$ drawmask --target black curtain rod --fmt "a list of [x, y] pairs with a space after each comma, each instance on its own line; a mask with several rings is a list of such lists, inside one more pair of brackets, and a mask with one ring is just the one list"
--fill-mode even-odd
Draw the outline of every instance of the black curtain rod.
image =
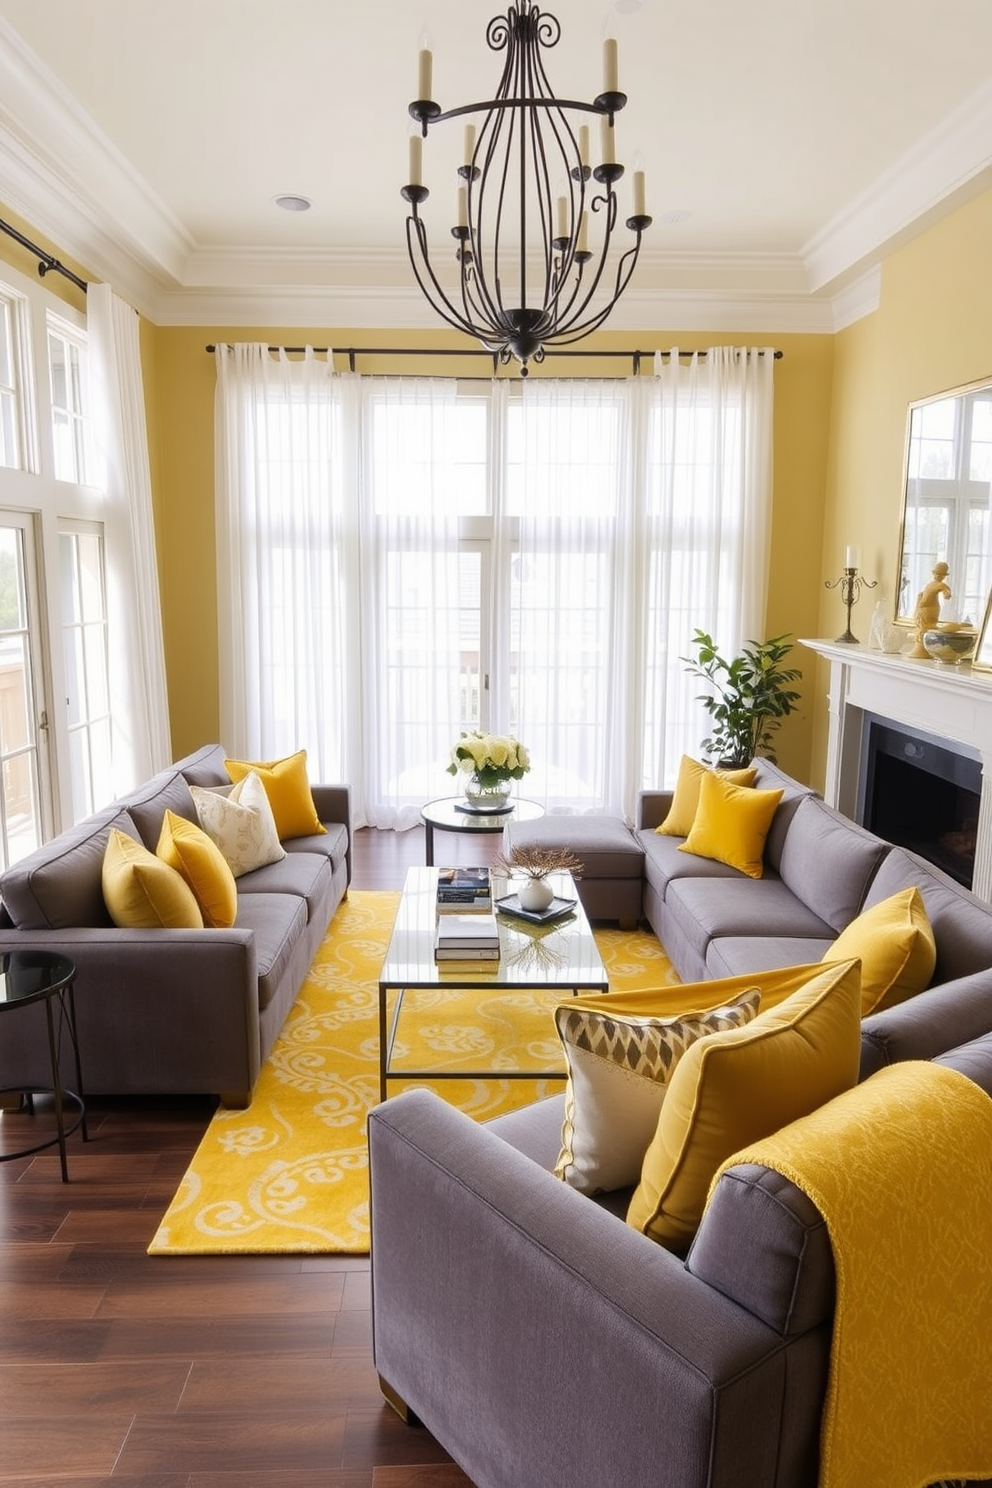
[[[493, 360], [494, 376], [499, 366], [499, 356], [479, 348], [456, 349], [353, 347], [337, 347], [317, 346], [310, 349], [318, 353], [348, 356], [350, 371], [355, 371], [355, 359], [359, 356], [482, 356]], [[546, 353], [547, 358], [615, 358], [632, 359], [635, 376], [639, 372], [641, 360], [646, 357], [654, 357], [654, 351], [630, 350], [553, 350]], [[288, 354], [303, 354], [308, 349], [303, 346], [282, 346], [268, 345], [268, 351], [282, 351]], [[697, 355], [705, 358], [708, 352], [704, 349], [697, 352], [679, 350], [680, 359]], [[783, 358], [783, 351], [775, 349], [772, 353], [774, 360]], [[212, 354], [216, 352], [216, 344], [207, 344], [205, 350]], [[672, 353], [662, 350], [661, 355], [667, 357]]]
[[44, 277], [47, 272], [55, 272], [61, 274], [79, 288], [83, 293], [87, 293], [88, 283], [64, 265], [56, 258], [34, 243], [12, 225], [0, 218], [0, 229], [39, 259], [38, 270], [40, 276]]

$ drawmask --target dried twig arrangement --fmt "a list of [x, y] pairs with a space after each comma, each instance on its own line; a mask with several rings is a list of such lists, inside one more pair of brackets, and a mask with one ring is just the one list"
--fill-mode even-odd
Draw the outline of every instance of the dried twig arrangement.
[[568, 871], [575, 880], [582, 876], [584, 865], [570, 850], [550, 847], [513, 847], [508, 854], [500, 853], [494, 857], [492, 865], [496, 872], [511, 877], [524, 877], [541, 880], [550, 874]]

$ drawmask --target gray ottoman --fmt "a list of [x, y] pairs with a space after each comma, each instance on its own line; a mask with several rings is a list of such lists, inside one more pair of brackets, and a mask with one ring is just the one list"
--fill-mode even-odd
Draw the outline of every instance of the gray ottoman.
[[509, 821], [503, 831], [503, 849], [507, 854], [515, 847], [559, 848], [570, 851], [583, 863], [583, 875], [577, 882], [578, 894], [589, 920], [617, 920], [624, 929], [634, 929], [641, 919], [644, 853], [633, 833], [620, 818], [601, 815], [552, 816], [528, 822]]

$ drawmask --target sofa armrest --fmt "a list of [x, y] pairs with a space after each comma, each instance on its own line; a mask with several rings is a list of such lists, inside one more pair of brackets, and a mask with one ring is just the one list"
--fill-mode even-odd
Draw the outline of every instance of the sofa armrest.
[[518, 1488], [521, 1483], [600, 1484], [623, 1480], [625, 1488], [772, 1488], [781, 1467], [781, 1418], [795, 1346], [687, 1270], [683, 1261], [648, 1240], [427, 1090], [410, 1090], [373, 1109], [369, 1119], [374, 1354], [387, 1399], [402, 1402], [427, 1426], [480, 1488]]
[[883, 1067], [904, 1060], [929, 1060], [981, 1037], [992, 1030], [992, 968], [934, 986], [888, 1009], [870, 1015], [862, 1021], [862, 1047], [860, 1079], [864, 1079]]
[[319, 820], [325, 824], [339, 823], [345, 825], [348, 836], [348, 844], [346, 852], [347, 876], [350, 885], [352, 874], [352, 837], [350, 787], [345, 784], [318, 784], [310, 786]]
[[[43, 949], [68, 956], [76, 964], [75, 1004], [82, 1058], [84, 1087], [90, 1091], [119, 1094], [142, 1093], [150, 1088], [225, 1095], [232, 1104], [244, 1103], [260, 1070], [257, 957], [253, 932], [241, 929], [163, 930], [94, 927], [31, 931], [0, 929], [0, 951]], [[0, 1085], [18, 1085], [24, 1072], [45, 1072], [48, 1055], [40, 1020], [30, 1016], [40, 1012], [40, 1005], [9, 1021], [0, 1044]], [[164, 1087], [158, 1078], [165, 1069], [171, 1074]]]
[[674, 792], [666, 790], [646, 790], [638, 793], [636, 825], [638, 829], [652, 829], [657, 827], [667, 816], [671, 806]]

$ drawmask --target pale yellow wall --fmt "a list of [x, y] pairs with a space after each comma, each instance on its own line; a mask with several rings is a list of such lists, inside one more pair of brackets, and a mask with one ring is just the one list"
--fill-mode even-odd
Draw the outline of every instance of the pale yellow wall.
[[[213, 432], [214, 358], [203, 349], [209, 342], [252, 339], [282, 344], [412, 346], [461, 344], [461, 338], [420, 332], [303, 331], [286, 328], [157, 328], [147, 340], [152, 362], [148, 394], [155, 433], [154, 480], [173, 744], [178, 755], [219, 734], [213, 481]], [[818, 619], [816, 585], [820, 575], [819, 545], [824, 522], [825, 472], [833, 353], [831, 336], [748, 336], [748, 345], [775, 345], [785, 352], [775, 371], [774, 509], [772, 539], [772, 587], [765, 633], [810, 634]], [[358, 364], [359, 370], [407, 374], [490, 375], [489, 363], [475, 360], [398, 358]], [[694, 336], [640, 332], [599, 336], [594, 344], [603, 347], [698, 347], [722, 343], [740, 344], [740, 335], [712, 333]], [[782, 729], [779, 757], [784, 768], [807, 778], [812, 738], [812, 712], [806, 707]], [[618, 364], [607, 360], [546, 363], [549, 375], [616, 375]]]
[[[992, 374], [992, 191], [985, 192], [890, 256], [883, 264], [879, 310], [837, 336], [823, 543], [824, 579], [839, 575], [846, 543], [860, 545], [862, 571], [880, 587], [863, 596], [854, 612], [853, 630], [865, 641], [875, 598], [882, 595], [887, 614], [893, 614], [902, 508], [903, 459], [908, 405], [913, 401]], [[812, 783], [823, 784], [826, 748], [826, 665], [818, 662]], [[837, 596], [821, 590], [819, 636], [836, 636], [843, 630], [844, 612]]]

